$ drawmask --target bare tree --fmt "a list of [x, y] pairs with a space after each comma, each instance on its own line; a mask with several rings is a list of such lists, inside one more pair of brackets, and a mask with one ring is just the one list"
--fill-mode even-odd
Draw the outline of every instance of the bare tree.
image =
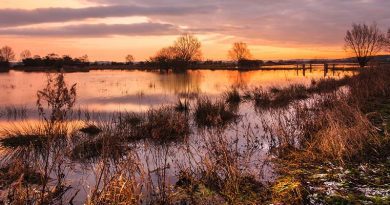
[[125, 58], [127, 64], [133, 64], [134, 62], [134, 57], [133, 56], [129, 54], [129, 56], [128, 54]]
[[0, 58], [2, 61], [9, 62], [13, 60], [15, 60], [15, 54], [11, 47], [7, 46], [5, 46], [0, 49]]
[[174, 48], [172, 47], [165, 47], [167, 48], [163, 48], [156, 53], [156, 54], [152, 59], [153, 61], [168, 60], [174, 60], [176, 57], [176, 52]]
[[176, 59], [188, 62], [191, 61], [196, 61], [201, 59], [202, 55], [201, 48], [201, 44], [199, 40], [194, 36], [190, 34], [185, 34], [181, 36], [175, 41], [173, 48], [175, 52], [175, 55]]
[[346, 51], [352, 51], [356, 57], [360, 67], [365, 67], [372, 57], [382, 50], [385, 46], [386, 42], [385, 36], [380, 30], [375, 23], [370, 26], [363, 24], [353, 24], [352, 29], [347, 31], [345, 38], [345, 47]]
[[20, 59], [23, 60], [29, 58], [33, 57], [32, 56], [31, 52], [29, 50], [25, 50], [21, 52], [20, 55]]
[[248, 60], [252, 58], [252, 56], [250, 51], [248, 48], [247, 44], [243, 42], [236, 42], [235, 44], [234, 42], [232, 49], [228, 51], [229, 58], [235, 61], [237, 61]]

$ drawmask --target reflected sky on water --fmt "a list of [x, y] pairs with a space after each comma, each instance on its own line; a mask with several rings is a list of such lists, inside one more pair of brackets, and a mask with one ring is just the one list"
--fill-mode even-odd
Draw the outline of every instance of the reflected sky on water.
[[[186, 94], [194, 96], [201, 95], [217, 96], [233, 86], [260, 87], [266, 88], [272, 86], [286, 86], [293, 83], [298, 83], [309, 84], [312, 79], [324, 78], [324, 70], [316, 68], [311, 71], [308, 69], [304, 72], [301, 70], [253, 71], [201, 70], [189, 71], [186, 73], [168, 73], [137, 71], [111, 71], [107, 70], [101, 71], [93, 71], [86, 73], [66, 73], [65, 78], [67, 85], [77, 84], [77, 107], [103, 112], [132, 111], [138, 112], [143, 111], [151, 107], [173, 103]], [[0, 107], [11, 106], [25, 106], [28, 108], [35, 108], [37, 91], [44, 87], [47, 77], [47, 73], [29, 73], [16, 71], [12, 71], [8, 73], [0, 73], [0, 88], [3, 90], [0, 93]], [[339, 78], [345, 75], [352, 74], [349, 72], [336, 71], [327, 73], [327, 77]]]

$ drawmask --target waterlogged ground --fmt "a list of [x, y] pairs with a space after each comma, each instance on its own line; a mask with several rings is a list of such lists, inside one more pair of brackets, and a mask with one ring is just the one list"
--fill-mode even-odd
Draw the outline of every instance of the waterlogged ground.
[[[100, 112], [133, 111], [143, 111], [152, 106], [159, 106], [163, 104], [176, 102], [178, 97], [182, 97], [187, 94], [192, 96], [201, 95], [219, 95], [228, 89], [233, 86], [239, 86], [256, 87], [261, 86], [265, 88], [272, 86], [285, 86], [294, 83], [298, 83], [309, 84], [312, 79], [319, 79], [325, 76], [335, 78], [339, 78], [352, 72], [343, 72], [339, 71], [324, 73], [322, 69], [314, 69], [310, 72], [308, 68], [305, 72], [292, 70], [293, 71], [249, 71], [245, 72], [235, 71], [220, 71], [202, 70], [190, 71], [184, 74], [135, 71], [93, 71], [86, 73], [70, 73], [66, 74], [66, 83], [69, 85], [77, 83], [77, 106]], [[29, 108], [35, 109], [36, 97], [37, 90], [42, 89], [46, 83], [47, 78], [45, 73], [29, 73], [14, 71], [7, 73], [0, 73], [0, 87], [2, 91], [0, 94], [0, 107], [9, 106], [25, 106]]]
[[[157, 109], [162, 106], [171, 105], [177, 103], [178, 99], [187, 100], [191, 106], [188, 115], [193, 115], [191, 108], [195, 106], [197, 97], [208, 96], [214, 99], [220, 98], [225, 91], [235, 86], [251, 88], [258, 87], [282, 87], [298, 83], [309, 85], [313, 79], [317, 80], [321, 78], [340, 78], [346, 75], [351, 75], [351, 72], [337, 72], [325, 73], [319, 69], [304, 71], [251, 71], [247, 72], [198, 70], [180, 74], [136, 71], [92, 71], [88, 73], [71, 73], [65, 74], [65, 81], [67, 85], [77, 84], [77, 99], [68, 123], [70, 137], [57, 147], [64, 158], [58, 166], [61, 170], [61, 180], [65, 180], [67, 189], [60, 200], [65, 203], [71, 201], [76, 204], [82, 204], [90, 197], [94, 189], [103, 185], [97, 184], [107, 170], [114, 172], [118, 170], [117, 164], [126, 164], [130, 158], [142, 165], [143, 170], [150, 179], [151, 186], [156, 186], [154, 195], [158, 195], [161, 191], [168, 192], [174, 187], [178, 180], [184, 181], [180, 176], [183, 170], [198, 171], [197, 163], [207, 161], [213, 162], [213, 158], [208, 156], [214, 154], [218, 157], [219, 150], [210, 150], [217, 144], [224, 148], [234, 152], [240, 160], [236, 166], [256, 176], [256, 180], [266, 183], [273, 180], [272, 167], [268, 164], [267, 155], [271, 140], [265, 135], [262, 123], [269, 117], [266, 111], [256, 111], [252, 102], [244, 102], [234, 109], [238, 117], [224, 125], [200, 127], [193, 118], [189, 118], [189, 131], [184, 140], [166, 144], [157, 143], [149, 141], [138, 141], [134, 143], [114, 143], [116, 151], [113, 156], [104, 152], [95, 152], [99, 144], [100, 135], [112, 134], [113, 139], [119, 134], [118, 130], [114, 130], [113, 125], [118, 126], [118, 120], [122, 113], [127, 113], [131, 112], [142, 113], [150, 109]], [[12, 71], [8, 73], [0, 73], [0, 87], [3, 91], [0, 95], [0, 130], [28, 130], [32, 127], [39, 126], [42, 120], [38, 114], [36, 105], [37, 97], [37, 91], [44, 88], [47, 82], [47, 77], [45, 73], [28, 73]], [[3, 147], [0, 153], [5, 161], [13, 156], [19, 156], [18, 151]], [[79, 130], [89, 125], [96, 125], [101, 129], [98, 134], [85, 133]], [[76, 153], [82, 142], [95, 142], [94, 146], [85, 145], [82, 150], [89, 153]], [[54, 172], [50, 174], [50, 183], [54, 186], [59, 179]], [[3, 198], [8, 193], [3, 189], [0, 193]], [[143, 179], [144, 175], [138, 172], [139, 180]], [[108, 161], [111, 166], [101, 168]], [[213, 195], [213, 190], [206, 190], [209, 195]], [[44, 167], [44, 163], [36, 162], [39, 166]], [[366, 190], [367, 187], [360, 187], [362, 191]], [[141, 192], [146, 192], [146, 188], [142, 188]]]

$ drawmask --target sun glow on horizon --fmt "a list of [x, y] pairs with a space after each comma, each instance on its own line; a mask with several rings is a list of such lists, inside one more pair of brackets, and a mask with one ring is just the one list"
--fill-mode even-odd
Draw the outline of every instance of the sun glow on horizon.
[[[261, 5], [269, 9], [263, 11], [264, 15], [242, 11], [235, 2], [222, 2], [216, 3], [200, 1], [198, 6], [185, 1], [173, 6], [164, 2], [157, 3], [153, 0], [141, 1], [135, 0], [131, 3], [123, 1], [105, 0], [70, 0], [66, 1], [54, 0], [27, 0], [19, 1], [3, 0], [0, 6], [0, 12], [8, 18], [0, 20], [0, 46], [8, 45], [14, 49], [17, 57], [21, 51], [28, 49], [35, 55], [45, 56], [49, 53], [54, 53], [76, 57], [87, 54], [92, 61], [124, 61], [125, 55], [132, 54], [136, 61], [147, 60], [163, 47], [170, 45], [180, 34], [186, 32], [195, 34], [202, 43], [203, 59], [228, 60], [227, 52], [234, 42], [241, 41], [248, 43], [254, 59], [270, 60], [289, 59], [319, 59], [342, 58], [351, 56], [343, 51], [343, 36], [352, 22], [360, 19], [354, 18], [338, 23], [340, 19], [331, 19], [334, 14], [330, 12], [329, 6], [318, 2], [306, 5], [299, 15], [291, 10], [295, 3], [288, 1], [281, 7], [271, 2], [264, 4], [253, 2], [246, 2], [248, 10], [255, 11], [263, 9]], [[356, 6], [355, 11], [365, 12], [365, 7], [377, 10], [378, 15], [370, 17], [381, 25], [388, 25], [388, 15], [384, 14], [380, 15], [384, 6], [373, 1], [365, 4], [362, 8]], [[275, 7], [279, 8], [275, 12], [265, 13]], [[347, 18], [345, 11], [338, 16]], [[312, 13], [319, 9], [324, 13]]]

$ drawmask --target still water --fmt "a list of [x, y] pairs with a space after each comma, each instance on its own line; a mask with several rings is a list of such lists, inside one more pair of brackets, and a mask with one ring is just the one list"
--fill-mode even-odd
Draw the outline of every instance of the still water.
[[[184, 142], [166, 145], [156, 145], [147, 141], [140, 141], [136, 143], [120, 143], [113, 149], [121, 153], [110, 160], [112, 156], [94, 156], [87, 160], [76, 160], [72, 155], [82, 143], [99, 143], [100, 135], [93, 137], [84, 135], [78, 131], [85, 123], [85, 119], [72, 120], [72, 126], [76, 127], [73, 134], [59, 148], [56, 157], [61, 158], [60, 164], [56, 165], [53, 159], [53, 167], [60, 167], [66, 186], [70, 187], [60, 200], [66, 204], [71, 198], [75, 204], [83, 204], [93, 193], [94, 188], [101, 188], [99, 173], [103, 162], [108, 163], [107, 176], [114, 176], [119, 165], [127, 165], [131, 168], [128, 160], [136, 156], [135, 162], [142, 165], [144, 172], [148, 173], [152, 186], [167, 188], [172, 187], [178, 179], [179, 170], [183, 167], [191, 167], [213, 154], [210, 150], [215, 148], [214, 143], [222, 141], [231, 148], [235, 148], [239, 153], [252, 153], [249, 157], [243, 158], [241, 163], [248, 162], [244, 165], [249, 173], [256, 173], [259, 179], [266, 181], [272, 178], [272, 167], [264, 165], [269, 146], [267, 139], [263, 137], [264, 131], [260, 123], [267, 120], [267, 113], [256, 113], [251, 103], [244, 103], [237, 108], [240, 120], [223, 129], [211, 130], [199, 130], [193, 121], [189, 119], [190, 133]], [[185, 74], [138, 71], [93, 71], [86, 73], [65, 73], [65, 81], [68, 86], [76, 84], [77, 94], [76, 108], [107, 115], [122, 112], [141, 112], [164, 105], [176, 103], [180, 98], [189, 97], [194, 100], [197, 96], [208, 96], [215, 99], [221, 96], [224, 92], [232, 87], [251, 88], [258, 87], [267, 88], [275, 86], [282, 87], [297, 83], [309, 85], [313, 79], [330, 78], [340, 78], [354, 73], [340, 71], [325, 73], [322, 69], [304, 70], [249, 71], [245, 72], [235, 71], [219, 71], [203, 70], [189, 71]], [[23, 107], [26, 112], [23, 117], [10, 118], [4, 113], [0, 113], [0, 130], [26, 127], [39, 125], [40, 121], [37, 112], [37, 91], [41, 90], [47, 85], [47, 73], [31, 73], [12, 71], [8, 73], [0, 73], [0, 104], [1, 112], [9, 107]], [[0, 155], [2, 160], [7, 159], [19, 151], [0, 148]], [[94, 123], [110, 127], [111, 122], [97, 118], [88, 120], [87, 124]], [[44, 163], [39, 157], [30, 162], [36, 167]], [[57, 183], [54, 171], [49, 173], [53, 187]], [[110, 134], [115, 131], [109, 130], [104, 134]], [[136, 178], [142, 183], [142, 177]], [[88, 152], [90, 148], [83, 150]]]
[[[260, 87], [266, 88], [272, 86], [286, 86], [293, 83], [309, 84], [312, 79], [319, 79], [325, 77], [338, 78], [351, 73], [338, 71], [334, 72], [324, 73], [322, 69], [315, 69], [310, 72], [310, 70], [302, 71], [289, 70], [253, 71], [242, 72], [238, 71], [222, 71], [198, 70], [180, 74], [138, 71], [93, 71], [86, 73], [66, 73], [65, 80], [68, 85], [77, 84], [77, 106], [91, 110], [103, 112], [132, 111], [138, 112], [143, 111], [151, 107], [175, 102], [186, 93], [197, 95], [202, 95], [217, 96], [233, 86]], [[35, 109], [37, 91], [41, 89], [45, 86], [47, 78], [47, 73], [31, 73], [12, 71], [8, 73], [0, 73], [0, 87], [2, 91], [0, 94], [0, 107], [11, 106], [24, 106], [29, 109]]]

